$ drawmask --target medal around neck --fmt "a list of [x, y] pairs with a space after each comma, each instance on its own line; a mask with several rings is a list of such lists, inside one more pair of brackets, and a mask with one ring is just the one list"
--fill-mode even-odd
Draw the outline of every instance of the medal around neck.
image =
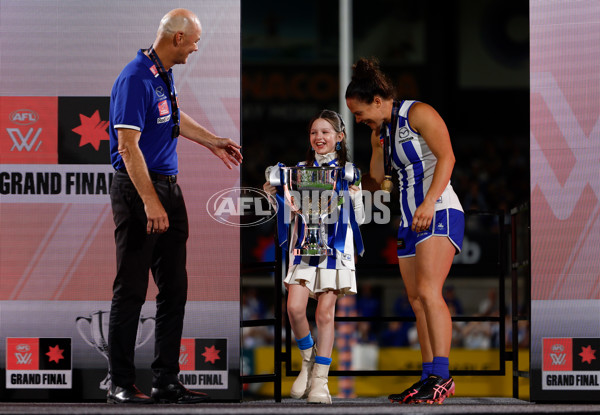
[[391, 175], [385, 175], [384, 178], [383, 182], [381, 184], [381, 190], [385, 191], [386, 192], [391, 193], [393, 189], [393, 184]]
[[391, 122], [389, 123], [389, 127], [383, 127], [381, 141], [382, 141], [383, 149], [384, 179], [381, 185], [381, 190], [391, 193], [393, 189], [393, 184], [391, 175], [392, 165], [392, 138], [396, 137], [396, 131], [398, 120], [398, 116], [400, 105], [399, 101], [394, 100], [392, 109]]

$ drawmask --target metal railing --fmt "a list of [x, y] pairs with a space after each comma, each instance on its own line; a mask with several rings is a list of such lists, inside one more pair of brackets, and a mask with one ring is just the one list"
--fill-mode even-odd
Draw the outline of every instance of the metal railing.
[[[496, 275], [498, 282], [499, 312], [498, 316], [453, 316], [452, 320], [458, 322], [486, 322], [497, 323], [499, 327], [498, 369], [464, 370], [452, 370], [452, 374], [456, 376], [506, 376], [506, 363], [510, 361], [513, 365], [513, 397], [518, 398], [518, 377], [528, 377], [528, 372], [518, 371], [518, 321], [526, 319], [518, 311], [518, 276], [516, 272], [511, 272], [511, 285], [512, 351], [507, 351], [505, 346], [506, 330], [506, 272], [508, 268], [508, 256], [506, 252], [506, 235], [505, 211], [466, 211], [465, 216], [495, 216], [498, 224], [498, 260], [496, 264]], [[288, 295], [282, 292], [282, 284], [287, 268], [287, 259], [281, 253], [281, 249], [276, 249], [276, 261], [249, 268], [254, 270], [261, 269], [274, 273], [274, 285], [273, 292], [275, 301], [274, 318], [270, 319], [241, 321], [241, 327], [248, 327], [272, 325], [276, 328], [281, 326], [285, 319], [286, 333], [291, 333], [291, 326], [287, 314], [282, 311], [282, 299]], [[285, 335], [285, 353], [280, 349], [283, 343], [282, 330], [274, 330], [274, 373], [270, 374], [242, 376], [242, 383], [274, 382], [274, 397], [277, 402], [281, 402], [281, 365], [285, 364], [286, 376], [296, 376], [300, 371], [292, 369], [292, 354], [288, 351], [292, 350], [291, 335]], [[422, 373], [418, 370], [330, 370], [330, 376], [418, 376]], [[335, 322], [415, 322], [415, 317], [387, 316], [363, 317], [343, 317], [335, 316]], [[511, 269], [519, 268], [529, 263], [515, 263], [514, 253], [516, 240], [515, 215], [525, 208], [511, 210]], [[450, 276], [459, 274], [470, 266], [454, 264], [450, 272]], [[377, 267], [376, 271], [390, 273], [394, 270], [398, 273], [396, 265]], [[361, 272], [357, 266], [357, 273]]]

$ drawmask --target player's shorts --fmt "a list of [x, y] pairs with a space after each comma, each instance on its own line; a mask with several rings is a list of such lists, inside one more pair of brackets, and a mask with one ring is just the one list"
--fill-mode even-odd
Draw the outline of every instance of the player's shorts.
[[465, 225], [464, 214], [462, 211], [450, 208], [447, 209], [439, 210], [435, 212], [432, 222], [428, 230], [420, 232], [416, 232], [412, 231], [410, 226], [406, 227], [400, 227], [398, 231], [397, 254], [399, 258], [415, 256], [416, 251], [416, 245], [428, 239], [433, 236], [447, 236], [454, 246], [457, 254], [461, 252], [463, 242]]

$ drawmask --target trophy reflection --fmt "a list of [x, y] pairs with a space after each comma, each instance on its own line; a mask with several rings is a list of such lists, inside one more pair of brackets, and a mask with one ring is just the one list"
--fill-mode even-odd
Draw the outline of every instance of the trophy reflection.
[[[110, 312], [99, 310], [91, 313], [88, 317], [80, 316], [76, 317], [76, 327], [81, 336], [86, 343], [98, 351], [108, 361], [108, 325]], [[136, 341], [136, 349], [148, 342], [154, 332], [155, 321], [154, 317], [143, 317], [141, 314], [138, 326]], [[109, 371], [105, 378], [100, 383], [99, 388], [103, 390], [109, 390], [111, 383], [111, 377]]]
[[333, 255], [333, 249], [327, 245], [327, 236], [325, 229], [324, 219], [337, 208], [338, 198], [335, 189], [340, 167], [319, 167], [298, 166], [294, 167], [281, 167], [283, 174], [283, 180], [282, 185], [286, 201], [291, 210], [298, 214], [302, 219], [304, 226], [303, 237], [299, 247], [293, 250], [293, 255], [310, 256]]

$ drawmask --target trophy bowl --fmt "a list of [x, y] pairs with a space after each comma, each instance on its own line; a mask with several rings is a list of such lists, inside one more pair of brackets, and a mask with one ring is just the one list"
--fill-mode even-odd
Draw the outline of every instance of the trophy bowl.
[[300, 247], [293, 250], [293, 255], [308, 256], [334, 255], [334, 250], [327, 245], [327, 235], [325, 231], [324, 219], [336, 209], [338, 203], [336, 191], [336, 183], [342, 167], [328, 167], [296, 166], [294, 167], [281, 167], [283, 174], [283, 180], [282, 185], [286, 202], [290, 209], [302, 218], [304, 226]]

